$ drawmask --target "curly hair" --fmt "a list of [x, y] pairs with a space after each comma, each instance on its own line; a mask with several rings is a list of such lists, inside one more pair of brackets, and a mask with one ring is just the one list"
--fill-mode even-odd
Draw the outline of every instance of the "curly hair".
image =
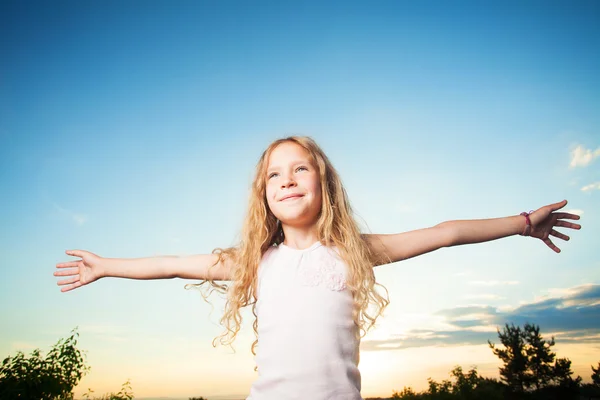
[[[224, 345], [231, 345], [240, 331], [242, 320], [240, 309], [251, 304], [254, 317], [253, 328], [256, 338], [251, 348], [253, 355], [258, 341], [258, 321], [255, 309], [257, 297], [257, 281], [259, 265], [264, 254], [272, 246], [276, 246], [284, 241], [284, 233], [276, 218], [269, 208], [266, 198], [266, 173], [270, 154], [279, 145], [286, 142], [295, 143], [306, 150], [319, 173], [322, 199], [322, 205], [316, 224], [318, 239], [325, 246], [335, 246], [348, 269], [346, 285], [354, 299], [353, 316], [359, 338], [364, 336], [389, 304], [389, 298], [386, 288], [376, 282], [373, 267], [390, 262], [385, 256], [374, 252], [360, 231], [341, 180], [337, 172], [327, 157], [314, 140], [309, 137], [292, 136], [277, 140], [270, 144], [258, 161], [252, 186], [247, 214], [244, 222], [240, 241], [237, 246], [224, 249], [218, 248], [212, 252], [220, 256], [213, 267], [228, 257], [232, 262], [231, 287], [211, 280], [205, 280], [198, 284], [188, 284], [184, 288], [199, 287], [209, 281], [211, 289], [227, 295], [225, 310], [220, 322], [226, 330], [212, 341], [215, 347], [217, 341]], [[385, 293], [380, 294], [376, 287], [382, 288]]]

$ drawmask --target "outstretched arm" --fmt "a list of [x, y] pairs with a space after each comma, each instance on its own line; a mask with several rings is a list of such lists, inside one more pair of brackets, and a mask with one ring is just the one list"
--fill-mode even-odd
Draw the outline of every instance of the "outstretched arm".
[[204, 280], [208, 279], [217, 280], [229, 280], [231, 267], [229, 259], [218, 263], [218, 254], [206, 254], [186, 256], [160, 256], [130, 259], [104, 258], [90, 252], [82, 250], [67, 250], [66, 254], [82, 259], [58, 264], [53, 275], [69, 278], [57, 282], [63, 293], [88, 284], [104, 277], [114, 277], [134, 279], [162, 279], [179, 278]]
[[527, 217], [522, 215], [491, 219], [473, 220], [460, 220], [443, 222], [433, 227], [403, 233], [386, 235], [382, 234], [366, 235], [366, 239], [374, 251], [383, 255], [392, 262], [403, 260], [424, 254], [445, 247], [484, 242], [518, 234], [539, 238], [554, 251], [559, 253], [560, 249], [551, 241], [550, 236], [569, 241], [569, 237], [553, 229], [558, 226], [573, 229], [580, 229], [581, 225], [565, 221], [563, 219], [579, 220], [578, 215], [557, 211], [566, 205], [568, 201], [564, 201], [542, 207], [528, 215], [530, 222], [529, 227]]

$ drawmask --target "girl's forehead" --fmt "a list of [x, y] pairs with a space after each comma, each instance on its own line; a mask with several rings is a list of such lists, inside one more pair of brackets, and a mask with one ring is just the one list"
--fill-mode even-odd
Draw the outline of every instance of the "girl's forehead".
[[267, 168], [275, 167], [279, 165], [283, 165], [291, 162], [302, 161], [312, 162], [312, 156], [301, 146], [292, 142], [285, 142], [276, 146], [269, 155], [267, 164]]

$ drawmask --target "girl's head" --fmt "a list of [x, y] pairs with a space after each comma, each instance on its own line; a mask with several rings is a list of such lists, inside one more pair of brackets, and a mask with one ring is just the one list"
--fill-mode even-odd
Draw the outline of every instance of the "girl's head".
[[266, 239], [266, 245], [279, 244], [284, 238], [283, 233], [285, 225], [317, 231], [320, 241], [329, 242], [327, 235], [327, 221], [331, 220], [335, 207], [345, 208], [348, 203], [339, 176], [325, 154], [310, 137], [289, 137], [274, 142], [264, 151], [257, 165], [251, 196], [251, 206], [259, 206], [260, 216], [264, 215], [264, 225], [268, 232]]
[[320, 171], [314, 157], [301, 145], [294, 141], [285, 141], [272, 148], [263, 161], [259, 169], [259, 175], [255, 178], [261, 181], [263, 197], [268, 208], [268, 218], [275, 218], [280, 221], [282, 226], [292, 226], [311, 230], [321, 213], [323, 191], [321, 185]]
[[[335, 247], [348, 268], [346, 287], [352, 293], [354, 301], [354, 321], [357, 327], [357, 333], [365, 334], [390, 301], [378, 293], [372, 266], [388, 262], [373, 252], [358, 227], [339, 176], [325, 154], [311, 138], [294, 136], [278, 140], [267, 147], [258, 162], [252, 187], [247, 215], [244, 221], [239, 245], [228, 249], [216, 249], [221, 258], [231, 258], [235, 267], [231, 272], [231, 287], [227, 288], [211, 281], [212, 286], [218, 290], [226, 291], [228, 296], [224, 314], [221, 321], [227, 331], [221, 336], [221, 344], [231, 344], [239, 331], [242, 319], [240, 309], [251, 304], [256, 305], [258, 269], [263, 256], [268, 249], [283, 242], [285, 227], [291, 227], [311, 230], [324, 245]], [[256, 333], [258, 322], [255, 318], [253, 327]]]

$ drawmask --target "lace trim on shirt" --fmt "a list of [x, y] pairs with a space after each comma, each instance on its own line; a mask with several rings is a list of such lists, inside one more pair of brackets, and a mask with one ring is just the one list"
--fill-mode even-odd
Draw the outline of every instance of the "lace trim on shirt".
[[323, 286], [333, 291], [342, 291], [346, 289], [346, 283], [344, 275], [337, 264], [336, 260], [332, 258], [332, 256], [326, 253], [322, 253], [317, 258], [316, 263], [307, 263], [299, 268], [299, 275], [301, 283], [306, 286]]

